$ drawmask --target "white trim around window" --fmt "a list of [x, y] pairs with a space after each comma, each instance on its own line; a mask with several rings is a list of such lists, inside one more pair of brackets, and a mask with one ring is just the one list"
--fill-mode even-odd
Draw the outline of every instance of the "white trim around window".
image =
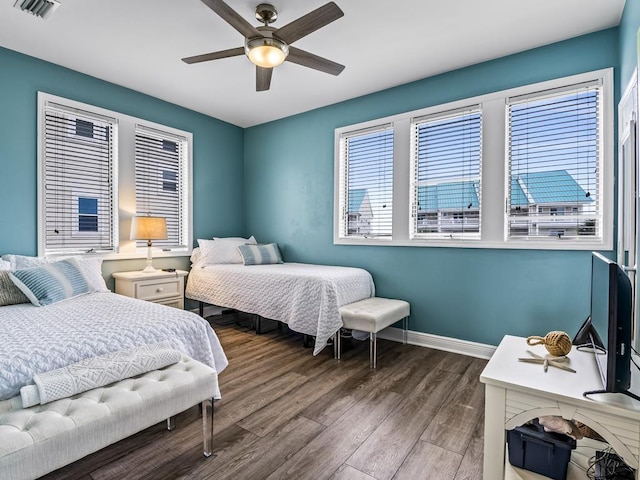
[[[38, 256], [81, 254], [99, 254], [106, 259], [146, 258], [147, 248], [130, 239], [131, 218], [136, 215], [136, 133], [144, 129], [163, 139], [179, 142], [180, 152], [177, 181], [179, 213], [175, 213], [178, 229], [172, 242], [154, 247], [154, 258], [190, 255], [193, 237], [192, 216], [192, 178], [193, 134], [181, 130], [42, 92], [38, 92]], [[56, 165], [69, 166], [80, 173], [71, 179], [71, 183], [58, 189], [57, 197], [50, 197], [47, 203], [47, 182], [58, 181], [47, 170], [47, 162], [54, 165], [54, 173], [62, 178], [69, 176]], [[64, 125], [53, 132], [57, 139], [45, 139], [47, 126], [46, 114], [49, 110], [66, 119]], [[97, 168], [86, 163], [89, 157], [95, 157], [104, 165], [104, 159], [109, 158], [109, 170], [96, 173]], [[108, 126], [108, 142], [104, 141], [103, 124]], [[83, 205], [84, 212], [80, 211], [80, 198], [89, 201]], [[78, 146], [86, 151], [74, 156]], [[74, 149], [71, 153], [63, 151], [69, 145]], [[91, 244], [93, 237], [99, 237], [100, 242]], [[108, 153], [94, 154], [98, 148]], [[98, 183], [106, 183], [106, 187], [96, 188]], [[69, 200], [62, 199], [67, 191]], [[162, 178], [155, 180], [162, 186]], [[89, 202], [93, 199], [98, 201], [94, 204]], [[64, 236], [62, 241], [55, 239]]]
[[[334, 244], [462, 247], [467, 248], [501, 248], [567, 250], [611, 250], [613, 246], [614, 177], [614, 136], [613, 68], [608, 68], [484, 95], [335, 129], [334, 234]], [[598, 230], [596, 235], [520, 236], [509, 235], [509, 186], [511, 181], [509, 152], [509, 102], [521, 101], [529, 97], [538, 98], [550, 97], [586, 84], [599, 86], [598, 142], [596, 147], [597, 161]], [[417, 212], [420, 182], [430, 187], [433, 182], [417, 178], [416, 123], [426, 120], [444, 119], [470, 111], [479, 112], [481, 120], [480, 178], [473, 178], [473, 173], [456, 176], [452, 173], [445, 195], [450, 195], [453, 185], [470, 184], [456, 190], [462, 201], [474, 192], [478, 195], [478, 210], [481, 201], [481, 213], [470, 215], [453, 211], [450, 200], [446, 202], [452, 211], [421, 216], [425, 226], [428, 219], [451, 222], [479, 223], [479, 234], [463, 235], [445, 235], [434, 230], [418, 230]], [[356, 229], [346, 230], [349, 176], [344, 139], [383, 126], [393, 128], [393, 149], [392, 236], [358, 235]], [[551, 216], [554, 205], [544, 204], [540, 208]], [[466, 202], [475, 208], [475, 196], [473, 201]]]

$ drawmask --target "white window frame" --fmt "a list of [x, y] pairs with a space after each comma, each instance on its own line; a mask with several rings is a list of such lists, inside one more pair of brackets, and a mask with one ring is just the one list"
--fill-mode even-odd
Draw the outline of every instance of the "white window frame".
[[[139, 124], [186, 138], [184, 187], [186, 193], [183, 199], [183, 204], [187, 245], [183, 248], [177, 248], [167, 251], [159, 248], [153, 252], [153, 257], [166, 257], [187, 256], [191, 254], [193, 241], [193, 196], [192, 192], [193, 152], [193, 137], [192, 133], [80, 102], [38, 91], [38, 255], [46, 256], [44, 228], [45, 223], [44, 168], [44, 153], [43, 130], [45, 105], [49, 102], [117, 119], [118, 125], [118, 132], [115, 149], [114, 176], [114, 205], [113, 226], [115, 252], [100, 255], [107, 260], [146, 258], [146, 247], [137, 247], [135, 240], [130, 240], [130, 230], [131, 220], [136, 211], [135, 196], [135, 125]], [[74, 191], [74, 197], [82, 196], [82, 190]], [[74, 235], [83, 235], [85, 232], [74, 232]], [[62, 252], [63, 257], [70, 254]], [[90, 141], [88, 137], [81, 138]], [[75, 136], [74, 132], [68, 133]]]
[[[180, 145], [178, 148], [184, 152], [183, 155], [179, 155], [178, 172], [175, 179], [167, 181], [177, 186], [174, 191], [178, 200], [178, 205], [184, 205], [189, 203], [190, 190], [185, 189], [185, 176], [189, 174], [191, 168], [188, 164], [187, 151], [191, 142], [186, 136], [177, 134], [177, 130], [164, 127], [159, 129], [157, 125], [152, 126], [147, 122], [143, 123], [138, 123], [135, 125], [134, 138], [139, 134], [159, 138], [173, 142]], [[189, 221], [184, 222], [184, 212], [182, 212], [179, 224], [181, 227], [179, 230], [178, 241], [182, 240], [188, 245], [192, 245], [193, 240], [189, 235]], [[145, 240], [138, 240], [137, 244], [137, 248], [146, 251], [147, 248]], [[162, 174], [155, 180], [159, 183], [164, 185], [164, 175]], [[170, 247], [179, 251], [185, 249], [180, 247]], [[145, 211], [137, 211], [137, 215], [144, 215]], [[134, 153], [134, 171], [136, 159]], [[157, 214], [157, 212], [153, 211], [148, 213], [152, 214]], [[159, 246], [164, 251], [166, 247]], [[154, 242], [161, 245], [163, 242]], [[136, 202], [136, 209], [139, 207]]]
[[[347, 126], [335, 129], [334, 144], [334, 244], [353, 245], [368, 245], [520, 249], [565, 250], [613, 250], [614, 174], [614, 102], [613, 67], [496, 92]], [[507, 124], [507, 98], [564, 87], [599, 79], [602, 83], [600, 166], [602, 171], [599, 195], [602, 200], [602, 238], [577, 241], [570, 240], [506, 238], [508, 165]], [[438, 114], [467, 107], [478, 104], [482, 113], [482, 159], [481, 174], [482, 196], [482, 217], [480, 238], [411, 238], [411, 143], [410, 126], [412, 118]], [[351, 237], [344, 238], [339, 235], [340, 209], [340, 178], [343, 174], [340, 156], [340, 137], [351, 132], [371, 127], [389, 122], [394, 129], [393, 206], [393, 234], [391, 239], [382, 240], [373, 238]]]
[[[459, 109], [445, 111], [425, 116], [416, 116], [411, 118], [410, 127], [411, 125], [411, 150], [410, 165], [411, 181], [410, 185], [411, 207], [411, 223], [410, 239], [426, 239], [424, 240], [446, 238], [451, 239], [455, 238], [476, 239], [481, 239], [481, 229], [483, 213], [482, 198], [482, 165], [483, 161], [482, 154], [482, 110], [481, 105], [468, 105]], [[418, 164], [417, 138], [417, 126], [426, 121], [441, 121], [450, 118], [455, 118], [472, 112], [477, 112], [480, 116], [480, 148], [479, 163], [480, 175], [477, 179], [478, 181], [478, 187], [477, 195], [479, 203], [478, 208], [478, 220], [479, 228], [478, 232], [459, 232], [453, 233], [436, 232], [418, 233], [415, 227], [418, 221], [418, 211], [417, 202], [419, 183], [417, 180]], [[459, 211], [438, 211], [438, 216], [455, 218]], [[450, 182], [455, 179], [449, 179]]]
[[[348, 186], [348, 180], [347, 182], [348, 173], [347, 169], [348, 167], [346, 159], [343, 154], [346, 148], [346, 144], [350, 138], [361, 136], [376, 132], [386, 131], [393, 128], [393, 124], [384, 123], [380, 124], [374, 124], [364, 129], [360, 129], [356, 131], [348, 131], [337, 140], [338, 144], [337, 147], [339, 151], [338, 156], [339, 158], [340, 170], [343, 174], [339, 177], [337, 186], [338, 192], [338, 210], [340, 217], [338, 220], [338, 237], [342, 239], [349, 238], [374, 239], [377, 241], [385, 243], [392, 239], [393, 233], [391, 237], [384, 235], [361, 235], [348, 233], [349, 219], [344, 217], [348, 208], [347, 203], [349, 199], [347, 190]], [[394, 134], [394, 144], [395, 142], [395, 132]]]

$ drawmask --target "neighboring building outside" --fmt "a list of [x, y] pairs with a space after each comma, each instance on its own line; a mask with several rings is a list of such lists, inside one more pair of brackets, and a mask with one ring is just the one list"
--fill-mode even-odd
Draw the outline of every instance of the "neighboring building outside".
[[367, 189], [350, 189], [348, 199], [348, 235], [360, 235], [365, 236], [371, 234], [371, 224], [373, 217], [373, 213]]
[[[587, 209], [595, 201], [566, 170], [520, 173], [511, 178], [509, 236], [564, 236], [595, 235], [595, 221], [588, 218]], [[417, 233], [434, 233], [479, 232], [480, 224], [480, 193], [478, 180], [442, 181], [435, 184], [419, 185], [417, 191]]]

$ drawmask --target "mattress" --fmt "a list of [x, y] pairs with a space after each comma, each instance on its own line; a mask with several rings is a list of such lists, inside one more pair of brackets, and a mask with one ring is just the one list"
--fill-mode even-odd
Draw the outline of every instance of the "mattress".
[[[216, 334], [206, 321], [194, 313], [111, 293], [95, 292], [43, 307], [36, 307], [30, 304], [23, 304], [0, 307], [0, 401], [18, 395], [21, 387], [31, 382], [34, 375], [66, 366], [88, 358], [132, 347], [166, 341], [175, 349], [198, 361], [211, 367], [219, 374], [227, 366], [228, 362]], [[218, 390], [216, 399], [221, 397]]]
[[294, 331], [315, 336], [314, 354], [318, 353], [325, 347], [328, 340], [342, 325], [338, 307], [375, 295], [374, 282], [369, 272], [359, 268], [290, 263], [246, 266], [235, 264], [194, 266], [189, 275], [185, 295], [192, 299], [284, 322]]

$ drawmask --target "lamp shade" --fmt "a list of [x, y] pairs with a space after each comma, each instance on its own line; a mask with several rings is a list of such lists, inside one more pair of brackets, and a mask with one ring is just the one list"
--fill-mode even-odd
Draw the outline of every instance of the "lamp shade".
[[167, 234], [166, 219], [163, 217], [141, 216], [132, 217], [131, 232], [130, 240], [158, 240], [167, 239]]

